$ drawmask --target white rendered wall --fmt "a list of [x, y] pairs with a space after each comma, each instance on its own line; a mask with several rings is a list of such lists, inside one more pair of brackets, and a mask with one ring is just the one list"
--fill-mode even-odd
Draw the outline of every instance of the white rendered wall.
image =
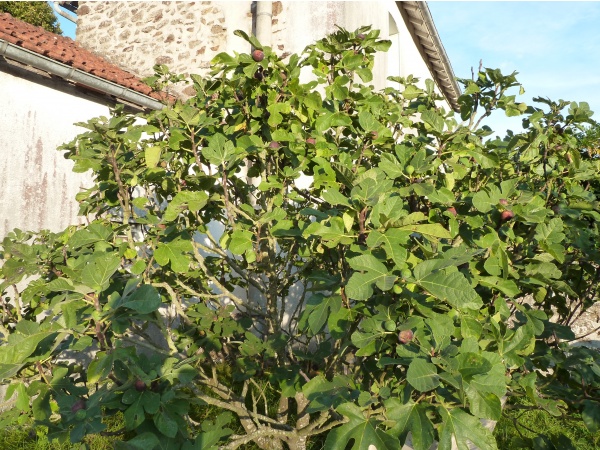
[[[0, 96], [2, 103], [0, 110], [0, 239], [15, 228], [38, 231], [42, 229], [60, 231], [70, 224], [79, 223], [82, 219], [77, 217], [79, 207], [74, 197], [82, 186], [91, 186], [90, 174], [77, 174], [72, 172], [73, 162], [64, 159], [62, 152], [56, 150], [58, 146], [71, 140], [85, 129], [74, 126], [74, 122], [83, 122], [95, 116], [108, 114], [108, 106], [22, 78], [11, 70], [3, 70], [8, 66], [4, 63], [0, 68]], [[63, 82], [49, 80], [50, 84]]]

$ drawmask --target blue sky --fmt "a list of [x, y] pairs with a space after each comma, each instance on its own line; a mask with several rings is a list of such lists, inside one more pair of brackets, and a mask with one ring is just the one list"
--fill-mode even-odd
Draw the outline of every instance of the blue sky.
[[[538, 96], [575, 101], [587, 101], [596, 113], [595, 119], [600, 121], [600, 2], [477, 2], [429, 1], [428, 5], [440, 36], [457, 77], [466, 78], [471, 77], [471, 66], [476, 70], [481, 59], [484, 67], [499, 68], [506, 74], [515, 71], [519, 72], [518, 79], [527, 91], [520, 100], [532, 105], [531, 99]], [[521, 130], [521, 118], [507, 118], [499, 112], [485, 122], [500, 135], [504, 135], [506, 129]], [[64, 35], [75, 38], [74, 24], [59, 16]]]
[[[499, 68], [504, 73], [519, 72], [517, 78], [523, 85], [526, 92], [520, 99], [530, 105], [533, 97], [548, 97], [554, 100], [587, 101], [595, 113], [594, 118], [600, 121], [600, 2], [453, 2], [433, 1], [428, 3], [435, 24], [457, 77], [470, 79], [472, 66], [476, 71], [481, 59], [484, 67]], [[502, 136], [507, 128], [517, 131], [521, 130], [521, 118], [508, 119], [499, 113], [489, 118], [486, 123]]]
[[[55, 16], [56, 16], [58, 20], [64, 36], [71, 37], [69, 38], [75, 39], [75, 31], [76, 27], [74, 23], [64, 18], [55, 12]], [[65, 9], [61, 8], [66, 14], [75, 15], [69, 11]], [[53, 2], [47, 2], [54, 8]]]

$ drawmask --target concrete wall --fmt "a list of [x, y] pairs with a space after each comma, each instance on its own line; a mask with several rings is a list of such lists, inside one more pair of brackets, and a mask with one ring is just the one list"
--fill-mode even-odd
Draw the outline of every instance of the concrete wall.
[[[141, 76], [152, 75], [154, 64], [167, 64], [173, 72], [205, 74], [213, 57], [220, 52], [250, 52], [250, 45], [232, 33], [239, 28], [250, 35], [255, 25], [253, 19], [254, 1], [224, 2], [114, 2], [80, 1], [78, 12], [77, 42], [123, 68]], [[377, 54], [373, 83], [377, 89], [386, 86], [386, 78], [390, 75], [431, 77], [406, 28], [394, 0], [348, 2], [330, 1], [272, 1], [272, 40], [268, 44], [280, 55], [302, 52], [305, 47], [337, 29], [336, 25], [352, 30], [365, 25], [381, 30], [381, 37], [386, 39], [395, 32], [395, 45], [388, 54]]]
[[99, 115], [108, 115], [107, 105], [87, 97], [76, 88], [61, 81], [31, 72], [2, 60], [0, 64], [0, 96], [2, 103], [0, 110], [0, 240], [12, 229], [32, 230], [49, 229], [53, 231], [60, 231], [70, 224], [78, 223], [77, 213], [79, 208], [75, 196], [82, 186], [91, 185], [90, 175], [72, 173], [72, 162], [63, 158], [62, 154], [56, 150], [58, 146], [71, 140], [84, 130], [73, 125]]

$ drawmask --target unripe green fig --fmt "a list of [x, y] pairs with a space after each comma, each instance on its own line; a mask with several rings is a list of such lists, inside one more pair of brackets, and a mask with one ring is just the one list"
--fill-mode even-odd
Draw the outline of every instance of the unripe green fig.
[[412, 175], [415, 171], [415, 170], [414, 166], [410, 165], [409, 165], [405, 168], [405, 172], [409, 175]]

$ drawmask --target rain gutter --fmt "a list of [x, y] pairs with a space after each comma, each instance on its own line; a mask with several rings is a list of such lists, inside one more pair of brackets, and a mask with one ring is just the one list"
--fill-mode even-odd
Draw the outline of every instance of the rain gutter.
[[455, 76], [448, 57], [443, 46], [426, 2], [422, 1], [396, 1], [397, 6], [417, 47], [430, 71], [436, 83], [446, 98], [449, 104], [453, 110], [459, 111], [458, 98], [461, 94], [461, 90]]
[[0, 39], [0, 55], [12, 60], [31, 66], [62, 78], [82, 85], [148, 109], [159, 110], [165, 107], [163, 103], [150, 97], [83, 71], [72, 67], [23, 48], [2, 39]]
[[56, 13], [60, 15], [70, 21], [76, 24], [77, 22], [77, 17], [68, 13], [64, 12], [60, 7], [60, 4], [64, 2], [61, 1], [54, 1], [53, 3], [53, 7]]
[[265, 1], [261, 0], [256, 2], [256, 27], [255, 36], [260, 43], [265, 46], [271, 46], [272, 34], [272, 1]]

